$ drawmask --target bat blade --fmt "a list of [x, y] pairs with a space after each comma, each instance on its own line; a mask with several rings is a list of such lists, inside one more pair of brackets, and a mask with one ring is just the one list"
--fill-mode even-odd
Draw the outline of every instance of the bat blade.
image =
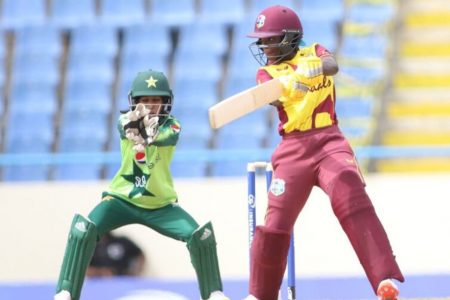
[[261, 84], [243, 91], [228, 98], [214, 105], [209, 108], [209, 117], [210, 125], [213, 129], [217, 129], [225, 125], [278, 99], [281, 95], [283, 90], [283, 86], [278, 78], [264, 82]]

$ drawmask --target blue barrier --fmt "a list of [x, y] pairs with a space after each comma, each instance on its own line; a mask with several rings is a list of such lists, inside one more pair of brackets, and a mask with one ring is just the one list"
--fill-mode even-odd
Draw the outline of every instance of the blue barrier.
[[[120, 152], [77, 152], [75, 153], [31, 153], [11, 154], [13, 153], [0, 154], [0, 166], [39, 165], [57, 165], [98, 163], [103, 164], [112, 164], [120, 162]], [[245, 163], [251, 161], [268, 160], [271, 156], [273, 148], [258, 148], [256, 149], [220, 149], [198, 150], [177, 150], [174, 161], [216, 162], [223, 161], [241, 161]], [[448, 157], [450, 157], [450, 145], [444, 145], [442, 146], [369, 146], [355, 147], [354, 149], [358, 159], [392, 158]]]

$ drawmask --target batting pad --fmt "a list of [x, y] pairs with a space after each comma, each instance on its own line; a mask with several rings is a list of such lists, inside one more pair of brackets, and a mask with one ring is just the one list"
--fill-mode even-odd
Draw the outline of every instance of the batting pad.
[[216, 247], [216, 242], [213, 229], [211, 222], [209, 222], [196, 230], [188, 241], [187, 246], [189, 250], [192, 264], [196, 272], [198, 282], [202, 299], [208, 299], [212, 291], [223, 290], [218, 261]]
[[70, 292], [72, 300], [79, 300], [82, 286], [84, 281], [85, 274], [95, 249], [97, 240], [97, 231], [94, 223], [80, 215], [76, 214], [73, 219], [70, 231], [62, 265], [57, 287], [57, 293], [62, 290], [66, 290]]
[[251, 255], [250, 260], [251, 264], [249, 289], [251, 295], [263, 300], [272, 299], [277, 299], [283, 276], [286, 268], [287, 258], [290, 242], [290, 233], [282, 230], [273, 229], [263, 226], [257, 226], [251, 248]]

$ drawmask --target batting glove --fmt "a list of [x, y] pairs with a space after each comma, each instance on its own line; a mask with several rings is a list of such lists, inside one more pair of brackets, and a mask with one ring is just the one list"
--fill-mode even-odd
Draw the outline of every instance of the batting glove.
[[308, 57], [302, 58], [297, 66], [296, 73], [301, 75], [307, 78], [311, 78], [319, 76], [323, 74], [323, 67], [322, 62], [320, 58], [315, 56], [310, 56]]
[[299, 74], [294, 73], [289, 75], [279, 77], [280, 81], [284, 87], [282, 95], [285, 97], [291, 98], [295, 98], [302, 97], [308, 92], [309, 86], [310, 85], [306, 84], [303, 76]]

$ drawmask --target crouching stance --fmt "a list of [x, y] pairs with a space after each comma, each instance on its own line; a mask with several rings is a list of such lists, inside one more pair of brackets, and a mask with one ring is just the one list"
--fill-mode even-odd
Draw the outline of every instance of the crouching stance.
[[95, 249], [97, 243], [105, 233], [128, 224], [142, 224], [170, 238], [186, 242], [192, 264], [196, 272], [201, 299], [228, 300], [224, 293], [219, 268], [214, 231], [211, 223], [200, 226], [190, 214], [180, 207], [173, 183], [169, 167], [180, 131], [180, 124], [170, 113], [173, 101], [173, 96], [166, 77], [160, 72], [149, 70], [138, 74], [133, 82], [129, 97], [130, 109], [119, 117], [118, 127], [120, 135], [122, 161], [119, 169], [108, 188], [103, 194], [102, 201], [92, 210], [87, 218], [76, 214], [72, 222], [54, 300], [79, 300], [86, 271]]

